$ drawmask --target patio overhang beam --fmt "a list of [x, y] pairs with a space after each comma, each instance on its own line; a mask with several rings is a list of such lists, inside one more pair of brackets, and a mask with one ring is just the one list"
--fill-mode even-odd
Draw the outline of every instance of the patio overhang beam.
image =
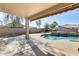
[[[64, 12], [69, 11], [67, 10], [72, 10], [76, 8], [79, 8], [79, 3], [66, 3], [68, 4], [65, 3], [61, 4], [59, 6], [59, 4], [55, 6], [45, 10], [38, 13], [27, 18], [31, 20], [31, 21], [35, 20], [49, 16], [58, 14]], [[60, 8], [61, 7], [63, 8]]]

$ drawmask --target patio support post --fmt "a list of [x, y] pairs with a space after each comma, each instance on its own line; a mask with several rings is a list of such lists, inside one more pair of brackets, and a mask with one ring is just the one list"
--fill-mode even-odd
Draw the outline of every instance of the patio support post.
[[29, 39], [29, 19], [26, 19], [26, 25], [25, 23], [26, 30], [25, 28], [26, 34], [26, 39]]

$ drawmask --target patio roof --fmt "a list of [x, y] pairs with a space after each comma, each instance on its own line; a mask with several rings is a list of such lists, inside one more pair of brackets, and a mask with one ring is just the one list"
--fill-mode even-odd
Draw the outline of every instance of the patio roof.
[[22, 16], [31, 20], [34, 20], [48, 16], [53, 15], [64, 12], [68, 10], [69, 10], [79, 7], [79, 3], [0, 3], [0, 11], [10, 13], [14, 15], [21, 16]]

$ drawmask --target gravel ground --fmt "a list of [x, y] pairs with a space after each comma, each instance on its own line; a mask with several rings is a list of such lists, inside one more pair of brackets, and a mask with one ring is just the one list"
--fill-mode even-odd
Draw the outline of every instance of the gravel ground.
[[30, 46], [25, 38], [25, 36], [23, 35], [15, 37], [4, 38], [0, 38], [0, 56], [34, 56], [35, 55]]

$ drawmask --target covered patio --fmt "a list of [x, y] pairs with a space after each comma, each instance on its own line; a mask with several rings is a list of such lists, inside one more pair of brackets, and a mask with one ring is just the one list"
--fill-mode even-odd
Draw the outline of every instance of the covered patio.
[[[46, 56], [43, 52], [42, 54], [42, 50], [41, 52], [40, 49], [32, 42], [33, 41], [28, 38], [30, 38], [29, 33], [29, 21], [32, 21], [37, 20], [41, 18], [48, 17], [48, 16], [60, 14], [60, 13], [70, 11], [68, 10], [72, 10], [76, 8], [79, 8], [79, 3], [0, 3], [0, 11], [3, 12], [9, 13], [13, 15], [20, 16], [24, 17], [26, 20], [25, 19], [26, 23], [26, 35], [25, 36], [27, 41], [31, 47], [33, 51], [34, 51], [37, 56], [42, 55]], [[54, 54], [49, 54], [49, 53], [46, 55], [52, 55]], [[34, 46], [36, 47], [33, 47]]]
[[3, 12], [9, 13], [13, 15], [20, 16], [24, 17], [26, 20], [25, 19], [26, 23], [26, 38], [29, 38], [29, 21], [37, 20], [41, 18], [46, 17], [53, 15], [59, 14], [63, 12], [67, 12], [66, 11], [74, 9], [79, 7], [79, 4], [77, 3], [0, 3], [0, 11]]

